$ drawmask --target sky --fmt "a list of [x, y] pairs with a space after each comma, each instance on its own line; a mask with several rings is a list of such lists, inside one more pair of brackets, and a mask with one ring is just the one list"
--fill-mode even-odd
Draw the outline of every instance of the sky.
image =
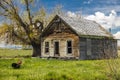
[[49, 13], [49, 11], [53, 11], [52, 10], [56, 5], [60, 5], [62, 6], [62, 10], [66, 12], [68, 15], [72, 16], [76, 17], [75, 16], [79, 14], [80, 15], [81, 15], [87, 19], [92, 20], [94, 20], [99, 23], [103, 25], [103, 27], [107, 29], [111, 28], [112, 29], [112, 33], [114, 34], [120, 31], [120, 21], [119, 23], [120, 19], [120, 0], [38, 0], [38, 4], [45, 7]]
[[[109, 30], [111, 27], [111, 32], [115, 37], [116, 39], [120, 39], [120, 0], [36, 0], [38, 1], [34, 4], [39, 5], [37, 6], [38, 8], [44, 6], [46, 9], [48, 13], [52, 11], [55, 7], [56, 5], [60, 5], [62, 6], [62, 10], [69, 16], [71, 17], [75, 17], [75, 18], [79, 15], [86, 19], [93, 20], [100, 24], [107, 30]], [[119, 40], [119, 44], [120, 46], [120, 42]]]
[[[111, 33], [115, 36], [116, 39], [120, 39], [120, 0], [38, 0], [38, 1], [37, 5], [38, 4], [45, 7], [46, 8], [48, 12], [52, 11], [56, 5], [60, 5], [62, 6], [62, 10], [65, 11], [68, 16], [73, 17], [77, 17], [77, 15], [81, 15], [86, 19], [95, 21], [100, 24], [107, 30], [109, 31], [109, 29], [111, 29]], [[118, 43], [120, 46], [120, 41]]]

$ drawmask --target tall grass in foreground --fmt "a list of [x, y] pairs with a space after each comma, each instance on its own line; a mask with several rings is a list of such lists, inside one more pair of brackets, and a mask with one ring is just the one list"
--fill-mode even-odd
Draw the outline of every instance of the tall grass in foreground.
[[103, 61], [105, 60], [100, 60], [78, 61], [70, 61], [54, 60], [44, 60], [37, 58], [23, 58], [23, 63], [21, 69], [12, 69], [12, 67], [10, 66], [12, 62], [16, 62], [18, 60], [16, 59], [1, 59], [0, 62], [0, 73], [3, 73], [1, 74], [0, 75], [0, 80], [115, 80], [111, 73], [108, 73], [106, 65], [107, 64]]
[[99, 60], [79, 61], [70, 61], [54, 60], [46, 60], [38, 58], [24, 58], [22, 59], [23, 63], [21, 67], [21, 69], [12, 69], [11, 64], [12, 62], [16, 62], [17, 61], [16, 57], [15, 59], [0, 59], [0, 80], [110, 80], [110, 79], [112, 80], [112, 78], [108, 76], [106, 76], [106, 65], [103, 60]]
[[[55, 60], [53, 59], [49, 60], [37, 58], [25, 58], [21, 57], [13, 58], [6, 58], [4, 59], [5, 56], [14, 56], [13, 54], [21, 56], [21, 55], [23, 56], [25, 55], [26, 57], [26, 54], [29, 55], [31, 54], [31, 51], [27, 50], [0, 50], [0, 54], [3, 58], [1, 58], [0, 61], [0, 80], [120, 80], [120, 66], [120, 59], [118, 58], [119, 59], [101, 60], [83, 60], [85, 61], [79, 60], [70, 60], [66, 61], [60, 60]], [[24, 62], [23, 63], [20, 69], [14, 69], [11, 67], [11, 63], [19, 61], [17, 60], [20, 59]], [[2, 52], [3, 53], [6, 52], [3, 56]]]

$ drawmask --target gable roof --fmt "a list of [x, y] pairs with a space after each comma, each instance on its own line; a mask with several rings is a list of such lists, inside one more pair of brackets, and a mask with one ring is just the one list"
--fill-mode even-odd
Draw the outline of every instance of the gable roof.
[[100, 36], [109, 37], [113, 37], [112, 34], [107, 31], [99, 24], [94, 21], [88, 20], [81, 18], [74, 18], [66, 16], [56, 15], [54, 18], [49, 24], [45, 30], [45, 32], [47, 28], [48, 30], [50, 26], [54, 20], [54, 19], [59, 18], [68, 25], [69, 25], [69, 26], [77, 35], [82, 36], [82, 35], [89, 36], [89, 35], [94, 36]]

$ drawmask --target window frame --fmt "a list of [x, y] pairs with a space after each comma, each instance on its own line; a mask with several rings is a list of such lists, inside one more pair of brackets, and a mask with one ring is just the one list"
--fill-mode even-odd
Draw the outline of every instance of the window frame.
[[48, 41], [47, 41], [44, 43], [45, 45], [44, 51], [47, 55], [50, 51], [50, 48], [49, 50], [50, 45]]
[[[73, 41], [71, 40], [67, 40], [66, 43], [66, 47], [67, 51], [66, 49], [67, 54], [72, 54], [73, 50], [73, 46], [71, 45], [73, 45]], [[72, 43], [70, 45], [72, 46], [68, 46], [68, 42], [70, 41]], [[70, 52], [69, 50], [70, 48]]]

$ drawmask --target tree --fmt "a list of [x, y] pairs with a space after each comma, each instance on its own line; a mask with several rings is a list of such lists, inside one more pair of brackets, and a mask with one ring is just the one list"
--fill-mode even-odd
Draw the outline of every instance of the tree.
[[[41, 41], [40, 37], [42, 29], [39, 28], [42, 28], [43, 24], [43, 22], [42, 21], [36, 25], [35, 23], [39, 22], [40, 21], [36, 19], [34, 14], [36, 13], [34, 12], [32, 12], [33, 6], [35, 5], [33, 5], [35, 1], [33, 0], [0, 0], [0, 17], [4, 17], [4, 19], [8, 20], [9, 25], [6, 25], [2, 26], [4, 27], [1, 27], [5, 32], [4, 36], [6, 33], [7, 35], [10, 34], [10, 38], [8, 38], [8, 42], [19, 42], [23, 44], [31, 45], [33, 48], [33, 52], [32, 56], [34, 57], [39, 56], [41, 56]], [[42, 7], [42, 11], [41, 13], [42, 17], [45, 16], [46, 16], [44, 9]], [[0, 34], [1, 36], [4, 34]], [[38, 11], [37, 9], [36, 12]], [[5, 27], [5, 26], [6, 26], [6, 30]], [[42, 27], [39, 27], [40, 26]]]

